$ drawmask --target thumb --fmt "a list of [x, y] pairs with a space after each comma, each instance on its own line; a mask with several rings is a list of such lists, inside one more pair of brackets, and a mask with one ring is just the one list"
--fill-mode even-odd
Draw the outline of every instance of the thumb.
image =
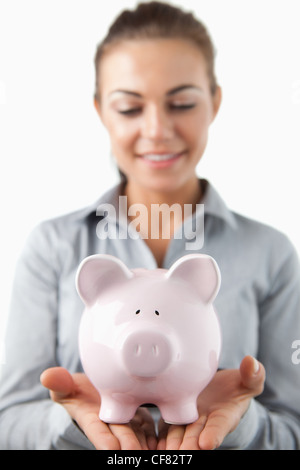
[[43, 386], [49, 389], [52, 393], [52, 398], [56, 401], [66, 398], [74, 392], [75, 388], [75, 384], [71, 375], [65, 368], [61, 367], [54, 367], [45, 370], [40, 376], [40, 380]]
[[263, 390], [264, 386], [265, 376], [265, 370], [263, 365], [252, 356], [247, 356], [243, 358], [243, 359], [240, 365], [240, 372], [243, 385], [247, 388], [256, 392], [254, 396], [261, 394]]

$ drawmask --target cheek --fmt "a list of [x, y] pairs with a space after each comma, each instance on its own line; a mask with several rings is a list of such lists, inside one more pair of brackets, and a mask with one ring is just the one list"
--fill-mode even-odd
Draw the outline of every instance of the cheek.
[[191, 116], [187, 118], [182, 122], [180, 127], [177, 127], [178, 131], [184, 139], [190, 148], [191, 149], [195, 149], [202, 148], [206, 144], [208, 136], [209, 122], [206, 115], [201, 113], [197, 115]]
[[137, 125], [133, 122], [119, 122], [115, 120], [112, 125], [107, 127], [108, 132], [110, 136], [111, 145], [113, 150], [118, 151], [118, 154], [126, 152], [133, 148], [135, 141], [137, 137], [138, 133]]

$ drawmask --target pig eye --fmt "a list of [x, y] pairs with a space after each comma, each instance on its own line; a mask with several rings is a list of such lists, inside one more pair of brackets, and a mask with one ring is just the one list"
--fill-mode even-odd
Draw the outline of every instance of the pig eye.
[[139, 314], [140, 313], [140, 309], [139, 308], [136, 312], [136, 314]]
[[156, 310], [155, 309], [155, 313], [158, 317], [159, 316], [159, 312]]

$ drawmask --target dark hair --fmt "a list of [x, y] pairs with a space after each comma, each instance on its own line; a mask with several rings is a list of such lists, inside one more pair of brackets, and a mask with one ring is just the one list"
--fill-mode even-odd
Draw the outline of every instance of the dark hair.
[[207, 71], [210, 82], [210, 89], [213, 96], [216, 92], [217, 86], [214, 70], [214, 64], [215, 52], [213, 44], [206, 28], [200, 21], [196, 19], [192, 13], [185, 12], [179, 8], [168, 4], [155, 1], [145, 3], [140, 3], [135, 10], [124, 10], [115, 20], [109, 29], [107, 35], [98, 46], [95, 57], [96, 80], [95, 93], [95, 99], [99, 99], [98, 93], [99, 85], [99, 68], [100, 62], [106, 50], [112, 45], [120, 41], [133, 39], [178, 38], [186, 39], [190, 40], [196, 44], [202, 52], [205, 58], [207, 66]]

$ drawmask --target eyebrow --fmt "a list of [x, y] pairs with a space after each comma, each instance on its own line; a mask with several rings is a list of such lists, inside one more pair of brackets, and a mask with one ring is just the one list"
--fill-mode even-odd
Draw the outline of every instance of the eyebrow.
[[[203, 90], [202, 88], [194, 85], [190, 85], [189, 84], [185, 85], [182, 85], [174, 88], [170, 90], [166, 93], [167, 96], [171, 96], [187, 89], [191, 89], [202, 92]], [[115, 90], [110, 93], [111, 95], [115, 93], [122, 93], [130, 95], [138, 98], [142, 98], [141, 94], [130, 90], [122, 89], [117, 89], [119, 90]]]
[[186, 85], [182, 85], [172, 89], [167, 92], [167, 96], [171, 96], [175, 94], [185, 90], [188, 89], [192, 89], [197, 91], [201, 91], [202, 93], [203, 89], [202, 88], [194, 85], [190, 85], [188, 84]]

